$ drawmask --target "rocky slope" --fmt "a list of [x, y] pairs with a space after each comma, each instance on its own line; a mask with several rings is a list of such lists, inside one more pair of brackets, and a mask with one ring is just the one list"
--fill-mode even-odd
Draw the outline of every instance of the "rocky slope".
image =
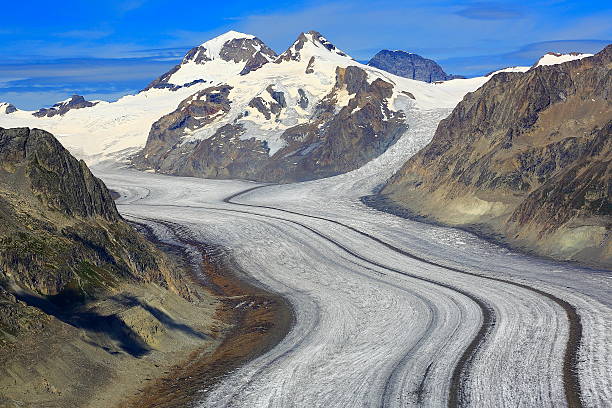
[[407, 162], [389, 181], [381, 192], [388, 202], [450, 225], [457, 225], [501, 235], [510, 244], [562, 259], [570, 259], [612, 267], [612, 249], [609, 236], [612, 219], [611, 135], [612, 107], [610, 99], [612, 86], [612, 45], [594, 56], [554, 65], [537, 66], [524, 73], [505, 72], [494, 75], [491, 80], [475, 92], [468, 94], [447, 119], [441, 122], [432, 141], [421, 151]]
[[393, 51], [389, 50], [381, 50], [369, 61], [367, 65], [375, 67], [391, 73], [398, 76], [426, 82], [444, 81], [453, 79], [464, 78], [458, 75], [449, 75], [445, 73], [441, 66], [434, 61], [420, 56], [416, 54], [398, 50]]
[[92, 174], [83, 161], [75, 160], [53, 136], [42, 130], [24, 128], [0, 129], [0, 300], [0, 406], [40, 406], [51, 407], [74, 406], [110, 406], [109, 401], [136, 391], [146, 376], [158, 376], [159, 367], [176, 364], [176, 359], [196, 348], [213, 344], [205, 341], [213, 323], [223, 325], [213, 317], [216, 308], [213, 296], [191, 284], [183, 273], [186, 269], [173, 262], [123, 220], [103, 183]]
[[0, 129], [0, 178], [2, 230], [0, 260], [0, 272], [6, 288], [15, 287], [45, 296], [69, 296], [87, 297], [99, 290], [112, 289], [112, 285], [98, 287], [88, 274], [101, 274], [101, 282], [125, 279], [136, 281], [153, 281], [178, 291], [176, 280], [159, 252], [129, 226], [121, 218], [108, 191], [101, 181], [93, 176], [83, 161], [77, 161], [48, 133], [35, 129]]

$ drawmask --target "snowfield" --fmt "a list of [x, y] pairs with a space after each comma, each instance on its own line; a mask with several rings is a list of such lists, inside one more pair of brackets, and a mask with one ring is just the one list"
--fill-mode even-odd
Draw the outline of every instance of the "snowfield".
[[273, 350], [226, 376], [218, 385], [204, 392], [201, 407], [377, 407], [384, 406], [563, 407], [567, 406], [606, 407], [612, 399], [612, 272], [580, 268], [517, 254], [481, 240], [469, 233], [406, 220], [365, 207], [358, 198], [371, 192], [432, 137], [438, 122], [449, 113], [449, 109], [426, 109], [407, 107], [410, 129], [389, 151], [358, 170], [336, 177], [304, 183], [266, 186], [244, 181], [207, 180], [164, 176], [108, 166], [95, 169], [108, 185], [122, 194], [118, 207], [125, 217], [154, 224], [158, 219], [179, 226], [171, 231], [160, 229], [161, 239], [176, 241], [183, 237], [225, 246], [245, 272], [263, 286], [288, 298], [295, 310], [296, 323], [286, 338]]
[[577, 60], [587, 57], [593, 56], [593, 54], [583, 53], [574, 53], [566, 54], [552, 53], [548, 53], [541, 57], [538, 61], [535, 66], [546, 66], [559, 64], [570, 61]]
[[10, 114], [0, 114], [0, 126], [5, 128], [20, 127], [40, 128], [50, 132], [75, 156], [83, 159], [90, 164], [109, 159], [120, 160], [136, 152], [144, 147], [151, 125], [162, 116], [174, 110], [180, 102], [199, 90], [207, 88], [211, 84], [199, 83], [193, 86], [173, 91], [165, 89], [153, 89], [133, 95], [128, 95], [112, 103], [102, 101], [90, 108], [69, 110], [65, 115], [39, 118], [32, 115], [33, 112], [19, 110]]

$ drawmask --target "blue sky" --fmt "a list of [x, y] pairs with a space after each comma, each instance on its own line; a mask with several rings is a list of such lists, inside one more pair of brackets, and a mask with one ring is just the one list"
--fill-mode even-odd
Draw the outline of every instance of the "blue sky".
[[313, 29], [321, 32], [336, 45], [358, 60], [367, 60], [381, 49], [402, 49], [437, 60], [448, 73], [475, 75], [510, 65], [529, 65], [542, 54], [549, 51], [566, 52], [571, 51], [596, 52], [612, 41], [612, 1], [547, 0], [535, 1], [403, 1], [399, 0], [311, 1], [222, 1], [164, 0], [46, 1], [5, 1], [0, 18], [0, 101], [10, 101], [20, 108], [31, 109], [49, 105], [74, 93], [82, 94], [88, 98], [112, 100], [124, 94], [135, 92], [177, 63], [187, 50], [219, 34], [231, 29], [256, 35], [279, 53], [287, 48], [300, 32]]

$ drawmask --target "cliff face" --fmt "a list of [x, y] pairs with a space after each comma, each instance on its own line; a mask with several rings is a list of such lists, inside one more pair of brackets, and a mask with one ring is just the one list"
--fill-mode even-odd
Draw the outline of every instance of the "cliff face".
[[112, 294], [124, 283], [153, 282], [177, 292], [185, 291], [163, 255], [128, 225], [120, 216], [107, 189], [101, 181], [92, 175], [85, 163], [72, 157], [51, 134], [37, 129], [0, 129], [0, 222], [2, 226], [0, 234], [0, 302], [14, 312], [0, 315], [0, 336], [3, 331], [17, 335], [24, 328], [20, 324], [21, 303], [6, 301], [24, 295], [44, 298], [66, 310], [104, 295]]
[[394, 51], [386, 50], [382, 50], [375, 55], [368, 63], [366, 64], [378, 68], [399, 76], [416, 80], [427, 82], [445, 81], [450, 79], [463, 78], [462, 76], [446, 74], [440, 65], [434, 61], [420, 56], [419, 55], [398, 50]]
[[610, 134], [612, 115], [610, 92], [612, 88], [612, 45], [595, 56], [552, 66], [541, 66], [524, 73], [500, 73], [475, 92], [468, 94], [447, 119], [441, 122], [430, 144], [406, 163], [388, 182], [381, 192], [396, 204], [447, 224], [477, 227], [503, 235], [509, 243], [562, 259], [571, 259], [607, 266], [612, 266], [612, 251], [609, 239], [612, 209], [610, 205], [612, 146]]
[[[163, 117], [153, 124], [145, 149], [132, 160], [138, 167], [176, 175], [216, 178], [239, 178], [273, 182], [293, 182], [331, 176], [355, 169], [382, 153], [397, 140], [405, 128], [403, 112], [392, 111], [387, 102], [393, 93], [393, 85], [380, 79], [368, 82], [367, 72], [358, 67], [336, 68], [335, 87], [316, 105], [312, 116], [308, 122], [289, 127], [280, 136], [284, 146], [271, 154], [267, 143], [252, 137], [244, 138], [246, 129], [242, 124], [234, 122], [221, 127], [211, 137], [186, 143], [182, 141], [183, 131], [201, 128], [229, 111], [232, 103], [229, 86], [212, 87], [199, 92], [181, 103], [177, 110]], [[270, 84], [262, 96], [252, 97], [248, 106], [270, 122], [285, 115], [288, 108], [307, 108], [311, 103], [303, 89], [298, 89], [299, 99], [295, 100], [296, 107], [289, 106], [284, 92], [278, 91]], [[347, 99], [346, 106], [338, 108], [338, 100]]]

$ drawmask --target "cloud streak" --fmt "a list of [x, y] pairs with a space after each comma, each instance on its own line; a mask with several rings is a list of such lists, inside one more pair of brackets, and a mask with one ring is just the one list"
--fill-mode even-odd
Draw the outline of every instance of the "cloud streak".
[[524, 13], [517, 8], [511, 8], [509, 7], [491, 3], [477, 3], [479, 4], [474, 4], [466, 8], [460, 10], [455, 13], [458, 15], [469, 19], [482, 20], [498, 20], [515, 19], [523, 17]]

